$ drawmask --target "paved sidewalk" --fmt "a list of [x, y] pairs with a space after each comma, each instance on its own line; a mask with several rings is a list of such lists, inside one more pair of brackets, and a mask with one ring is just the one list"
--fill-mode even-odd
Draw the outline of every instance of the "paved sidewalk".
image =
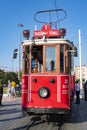
[[81, 99], [80, 100], [80, 104], [75, 104], [74, 102], [74, 107], [78, 110], [76, 111], [80, 113], [80, 118], [81, 118], [80, 122], [87, 122], [87, 101], [83, 100], [85, 99], [83, 98]]
[[3, 105], [3, 102], [11, 101], [16, 100], [20, 98], [22, 97], [11, 97], [13, 96], [9, 97], [8, 96], [7, 94], [3, 94], [2, 103]]

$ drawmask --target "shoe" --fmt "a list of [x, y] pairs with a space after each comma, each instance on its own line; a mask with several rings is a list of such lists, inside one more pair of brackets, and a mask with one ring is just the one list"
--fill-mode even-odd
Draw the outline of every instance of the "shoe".
[[80, 104], [80, 102], [77, 103]]
[[75, 104], [80, 104], [80, 102], [75, 102]]

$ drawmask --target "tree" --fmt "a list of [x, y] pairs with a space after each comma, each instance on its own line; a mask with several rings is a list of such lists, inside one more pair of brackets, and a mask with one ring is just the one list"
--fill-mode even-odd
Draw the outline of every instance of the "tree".
[[2, 84], [6, 84], [7, 85], [8, 84], [8, 80], [12, 81], [13, 79], [16, 83], [20, 82], [18, 80], [18, 73], [14, 72], [4, 72], [1, 76], [1, 82]]
[[2, 78], [2, 77], [4, 73], [4, 72], [5, 71], [0, 69], [0, 83]]

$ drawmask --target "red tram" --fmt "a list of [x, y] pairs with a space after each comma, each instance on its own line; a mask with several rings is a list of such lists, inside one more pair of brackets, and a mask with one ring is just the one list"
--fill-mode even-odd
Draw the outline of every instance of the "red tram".
[[74, 86], [74, 81], [73, 60], [77, 53], [76, 48], [73, 43], [73, 42], [70, 41], [65, 39], [64, 37], [66, 33], [66, 30], [62, 28], [60, 29], [53, 29], [51, 25], [47, 23], [46, 23], [42, 26], [41, 30], [34, 30], [33, 37], [32, 39], [28, 38], [30, 33], [26, 30], [23, 31], [23, 33], [26, 38], [23, 42], [22, 47], [23, 45], [23, 60], [22, 69], [23, 67], [22, 74], [22, 108], [23, 112], [25, 112], [31, 115], [32, 114], [68, 114], [71, 108], [71, 103], [73, 98]]

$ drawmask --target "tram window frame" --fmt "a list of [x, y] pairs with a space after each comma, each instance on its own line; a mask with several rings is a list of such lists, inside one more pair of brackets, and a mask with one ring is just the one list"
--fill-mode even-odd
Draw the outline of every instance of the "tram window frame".
[[[71, 74], [71, 61], [72, 59], [71, 59], [71, 52], [69, 52], [70, 51], [70, 46], [66, 45], [63, 44], [63, 45], [60, 45], [60, 73]], [[63, 52], [61, 53], [61, 51]], [[63, 57], [61, 58], [61, 57]], [[62, 60], [61, 59], [62, 59]]]
[[28, 74], [29, 73], [30, 63], [30, 55], [29, 57], [30, 50], [30, 46], [28, 45], [24, 46], [23, 47], [23, 54], [22, 61], [23, 59], [22, 64], [22, 73], [24, 74]]
[[72, 63], [71, 52], [70, 53], [71, 48], [67, 45], [65, 47], [66, 56], [65, 54], [65, 73], [70, 74], [71, 74], [71, 65]]
[[65, 65], [64, 58], [64, 45], [60, 45], [60, 73], [64, 73], [64, 63]]

